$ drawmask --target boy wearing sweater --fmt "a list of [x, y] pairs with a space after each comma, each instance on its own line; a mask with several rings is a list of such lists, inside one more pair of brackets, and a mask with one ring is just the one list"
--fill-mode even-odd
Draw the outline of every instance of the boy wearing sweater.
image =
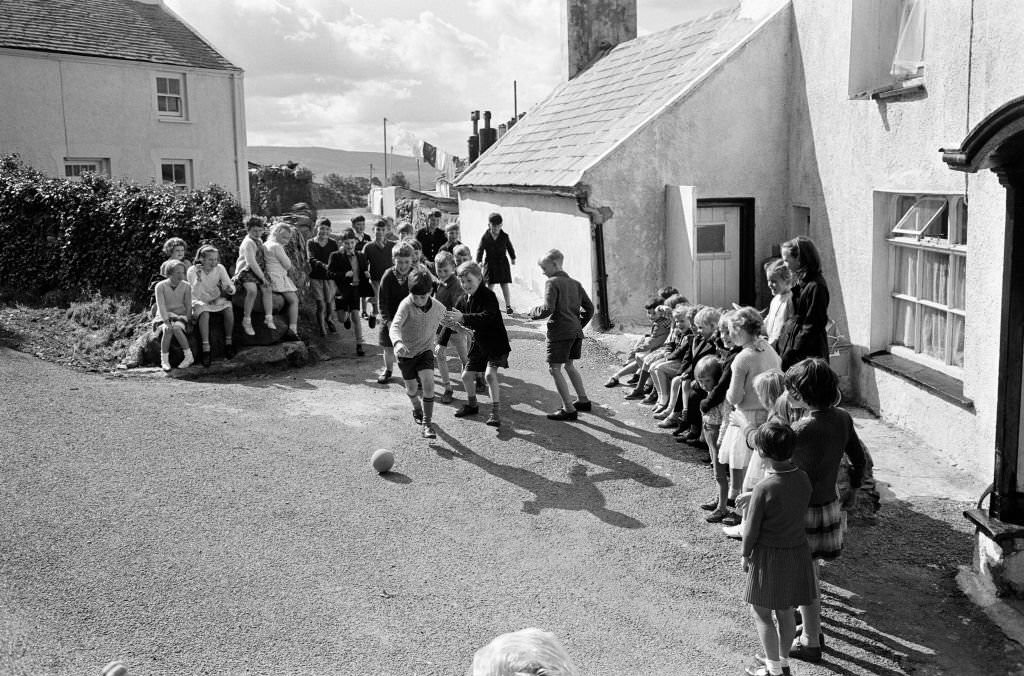
[[[564, 256], [558, 249], [551, 249], [538, 263], [546, 278], [544, 305], [534, 309], [530, 319], [547, 318], [547, 358], [549, 369], [562, 402], [562, 408], [546, 416], [550, 419], [562, 421], [576, 420], [580, 411], [590, 411], [592, 406], [584, 389], [582, 378], [573, 362], [580, 358], [583, 336], [583, 328], [594, 316], [594, 307], [582, 285], [562, 270]], [[577, 393], [577, 401], [572, 401], [566, 375]], [[565, 375], [561, 372], [564, 364]]]
[[[437, 438], [432, 426], [435, 357], [433, 351], [440, 322], [447, 308], [431, 296], [433, 285], [430, 275], [423, 270], [413, 270], [408, 277], [409, 294], [400, 302], [389, 327], [390, 336], [408, 396], [413, 406], [413, 421], [422, 427], [422, 437], [428, 439]], [[418, 394], [419, 383], [422, 383], [422, 397]]]

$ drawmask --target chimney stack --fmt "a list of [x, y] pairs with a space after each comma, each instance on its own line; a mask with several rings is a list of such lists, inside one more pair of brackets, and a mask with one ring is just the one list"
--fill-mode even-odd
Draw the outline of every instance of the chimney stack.
[[497, 141], [497, 130], [490, 126], [492, 116], [491, 111], [484, 111], [483, 115], [484, 123], [484, 128], [479, 130], [479, 152], [481, 155]]
[[469, 162], [474, 162], [478, 157], [480, 152], [478, 122], [479, 124], [480, 115], [479, 111], [471, 111], [471, 120], [473, 127], [472, 135], [468, 139], [468, 154]]
[[564, 39], [562, 59], [564, 80], [570, 80], [584, 70], [613, 46], [637, 38], [637, 0], [563, 0], [562, 21]]

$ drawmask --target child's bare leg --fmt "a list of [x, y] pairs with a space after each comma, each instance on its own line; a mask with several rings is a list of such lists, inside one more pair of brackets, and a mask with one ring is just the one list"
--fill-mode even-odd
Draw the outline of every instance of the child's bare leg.
[[633, 357], [630, 361], [616, 372], [613, 377], [617, 379], [635, 373], [639, 367], [639, 360]]
[[210, 314], [209, 312], [200, 312], [198, 320], [198, 324], [202, 348], [203, 352], [208, 352], [210, 348], [209, 330]]
[[799, 606], [802, 619], [802, 632], [800, 638], [801, 644], [810, 647], [820, 647], [819, 639], [821, 632], [820, 573], [820, 560], [815, 558], [813, 568], [818, 595], [811, 604]]
[[485, 378], [488, 385], [489, 393], [493, 404], [498, 404], [500, 401], [500, 387], [497, 367], [489, 364], [486, 369], [485, 374]]
[[563, 364], [557, 363], [553, 363], [549, 365], [549, 372], [553, 379], [559, 395], [562, 400], [562, 410], [569, 412], [574, 412], [575, 410], [572, 403], [569, 385], [565, 376], [562, 371]]
[[575, 365], [574, 360], [569, 359], [565, 365], [565, 371], [577, 395], [578, 402], [587, 402], [589, 399], [585, 389], [582, 377]]
[[745, 468], [732, 468], [730, 471], [730, 488], [728, 498], [733, 500], [742, 491], [742, 484], [745, 472]]
[[173, 324], [173, 335], [184, 352], [190, 353], [190, 345], [186, 334], [183, 328], [177, 324]]
[[234, 317], [233, 308], [229, 307], [219, 313], [223, 315], [223, 317], [225, 336], [225, 343], [229, 345], [233, 343]]
[[[776, 630], [772, 617], [772, 610], [761, 606], [751, 605], [751, 610], [757, 632], [762, 645], [765, 651], [765, 656], [767, 661], [775, 663], [779, 662], [780, 658], [779, 634]], [[781, 617], [781, 610], [778, 615]]]
[[252, 282], [245, 282], [243, 286], [245, 290], [245, 296], [243, 306], [243, 320], [249, 320], [255, 304], [256, 297], [260, 292], [258, 285]]
[[476, 393], [475, 384], [478, 373], [474, 371], [464, 370], [463, 370], [461, 378], [467, 395], [468, 404], [476, 406]]
[[354, 311], [350, 313], [352, 319], [354, 336], [357, 347], [360, 347], [363, 343], [363, 332], [362, 321], [360, 313]]
[[406, 389], [406, 393], [411, 403], [414, 412], [417, 418], [422, 418], [422, 404], [419, 393], [419, 383], [415, 378], [413, 379], [403, 381]]
[[436, 355], [436, 366], [438, 374], [445, 391], [452, 391], [452, 387], [448, 363], [447, 346], [441, 346]]
[[679, 399], [684, 383], [681, 376], [677, 376], [671, 380], [669, 400], [666, 406], [671, 409], [674, 409]]
[[395, 356], [393, 347], [383, 347], [383, 358], [385, 370], [388, 374], [393, 371], [395, 364]]
[[262, 304], [264, 311], [266, 325], [271, 328], [275, 328], [273, 317], [273, 301], [272, 290], [268, 285], [264, 284], [260, 288], [262, 296]]
[[166, 324], [161, 325], [161, 341], [160, 345], [161, 353], [169, 353], [174, 331]]
[[779, 652], [780, 659], [788, 659], [792, 643], [795, 636], [795, 628], [796, 624], [792, 608], [776, 609], [775, 614], [778, 626]]
[[284, 295], [288, 310], [288, 317], [289, 329], [295, 332], [297, 329], [297, 325], [299, 310], [299, 306], [297, 294], [294, 292], [285, 292]]

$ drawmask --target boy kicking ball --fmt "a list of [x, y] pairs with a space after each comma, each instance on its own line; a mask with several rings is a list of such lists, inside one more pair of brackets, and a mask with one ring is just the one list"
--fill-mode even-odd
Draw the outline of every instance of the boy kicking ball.
[[[543, 273], [547, 277], [544, 304], [531, 312], [531, 319], [541, 319], [547, 317], [547, 358], [549, 370], [562, 401], [562, 407], [546, 416], [552, 420], [566, 421], [578, 419], [578, 411], [590, 411], [592, 407], [584, 388], [581, 375], [574, 365], [574, 360], [580, 359], [584, 328], [594, 315], [594, 307], [582, 285], [563, 271], [564, 256], [558, 249], [551, 249], [538, 263]], [[577, 393], [577, 401], [572, 401], [566, 375]], [[561, 371], [564, 365], [565, 374]]]
[[[409, 274], [408, 283], [409, 294], [400, 303], [389, 328], [390, 336], [408, 396], [413, 406], [413, 418], [415, 423], [422, 426], [422, 437], [428, 439], [437, 438], [432, 425], [435, 359], [433, 350], [438, 328], [446, 309], [441, 303], [431, 298], [433, 286], [429, 273], [421, 270], [414, 270]], [[420, 382], [422, 386], [422, 397], [418, 392]]]

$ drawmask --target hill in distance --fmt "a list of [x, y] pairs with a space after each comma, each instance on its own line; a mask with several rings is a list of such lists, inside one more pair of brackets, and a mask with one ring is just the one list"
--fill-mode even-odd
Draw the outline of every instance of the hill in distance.
[[[382, 153], [351, 151], [319, 147], [253, 146], [248, 146], [247, 155], [249, 161], [264, 165], [279, 165], [291, 161], [297, 162], [313, 172], [315, 181], [320, 182], [325, 175], [335, 173], [343, 177], [352, 176], [370, 177], [370, 165], [373, 164], [373, 175], [383, 180], [384, 157]], [[403, 172], [411, 187], [426, 190], [433, 190], [435, 180], [439, 173], [436, 169], [421, 161], [419, 166], [420, 186], [417, 185], [417, 161], [414, 157], [395, 154], [388, 157], [388, 173]]]

